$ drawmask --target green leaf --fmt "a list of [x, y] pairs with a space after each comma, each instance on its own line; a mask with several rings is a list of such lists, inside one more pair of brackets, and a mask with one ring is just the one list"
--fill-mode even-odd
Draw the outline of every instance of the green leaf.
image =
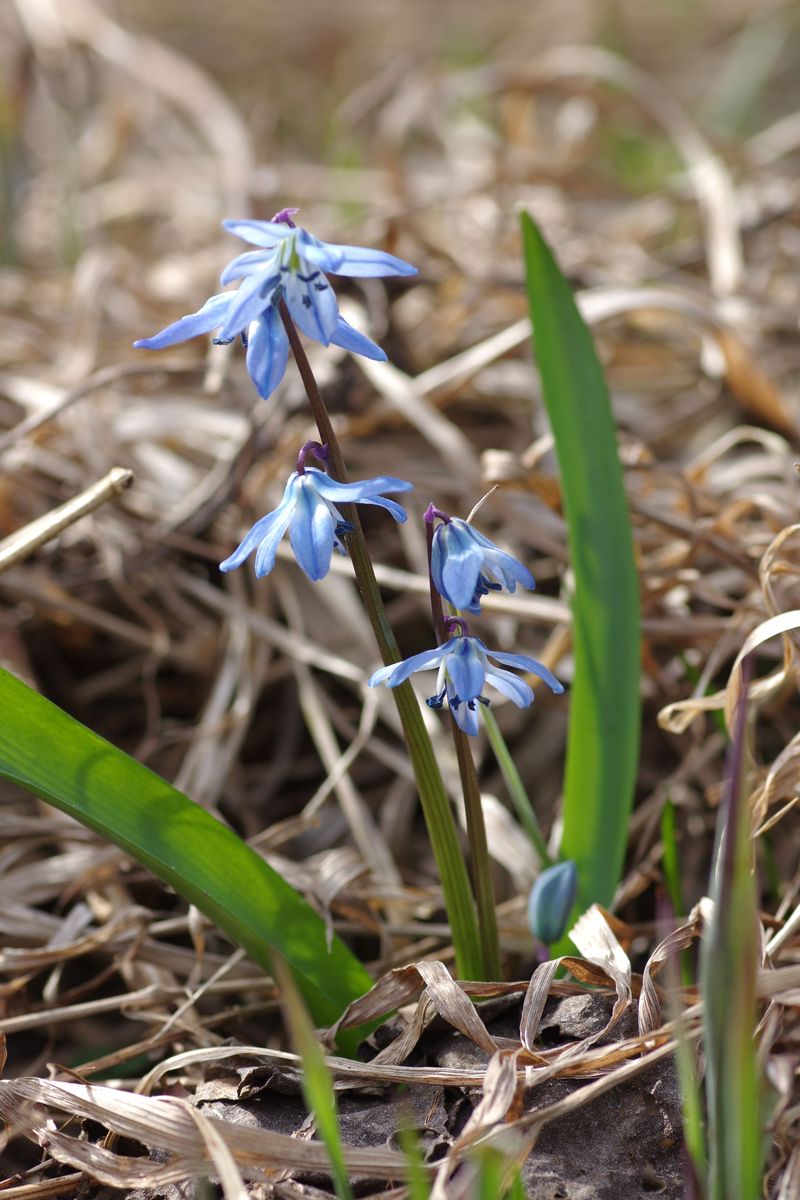
[[758, 1200], [762, 1193], [761, 1099], [757, 1046], [755, 1035], [757, 1020], [757, 973], [760, 959], [758, 903], [751, 861], [751, 815], [747, 797], [746, 776], [749, 757], [747, 743], [747, 690], [752, 672], [752, 656], [747, 656], [742, 665], [742, 690], [736, 713], [726, 773], [726, 792], [718, 814], [714, 867], [709, 890], [714, 903], [713, 915], [701, 947], [701, 987], [705, 1041], [710, 1200]]
[[283, 960], [276, 954], [273, 959], [276, 977], [280, 989], [282, 1008], [293, 1046], [302, 1063], [301, 1085], [306, 1104], [314, 1115], [319, 1135], [327, 1150], [331, 1165], [332, 1178], [338, 1200], [353, 1200], [342, 1144], [333, 1080], [302, 1001]]
[[[140, 763], [101, 738], [7, 672], [0, 670], [0, 774], [44, 799], [123, 849], [201, 910], [268, 971], [273, 946], [290, 965], [315, 1020], [324, 1025], [336, 1020], [346, 1005], [370, 988], [373, 982], [363, 966], [336, 936], [327, 949], [325, 924], [298, 892], [229, 828]], [[354, 1052], [359, 1036], [349, 1032], [341, 1048]]]
[[575, 861], [578, 871], [578, 907], [582, 910], [595, 901], [608, 906], [621, 876], [634, 793], [640, 734], [640, 606], [632, 536], [607, 388], [593, 343], [559, 267], [531, 217], [521, 214], [529, 303], [538, 365], [559, 464], [575, 589], [572, 601], [574, 662], [574, 678], [571, 688], [561, 857]]

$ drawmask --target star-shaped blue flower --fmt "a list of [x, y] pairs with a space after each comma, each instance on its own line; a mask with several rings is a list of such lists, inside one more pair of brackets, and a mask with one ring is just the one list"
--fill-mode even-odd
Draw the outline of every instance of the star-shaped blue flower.
[[442, 708], [445, 697], [457, 725], [467, 734], [475, 735], [478, 731], [478, 705], [490, 703], [482, 693], [487, 682], [508, 697], [519, 707], [527, 707], [534, 700], [534, 693], [527, 683], [511, 672], [494, 665], [500, 663], [537, 675], [556, 693], [563, 693], [564, 687], [543, 664], [530, 657], [490, 650], [476, 637], [461, 634], [451, 638], [439, 647], [413, 656], [398, 663], [380, 668], [370, 677], [369, 686], [384, 684], [391, 688], [396, 687], [418, 671], [439, 667], [435, 693], [426, 701], [431, 708]]
[[505, 589], [513, 593], [518, 582], [528, 589], [535, 589], [535, 580], [529, 569], [508, 553], [503, 551], [466, 521], [448, 516], [431, 508], [425, 520], [439, 516], [442, 520], [433, 533], [431, 553], [431, 575], [438, 593], [458, 610], [479, 613], [481, 597], [492, 590]]
[[382, 477], [346, 484], [338, 482], [322, 471], [312, 467], [292, 473], [286, 485], [282, 500], [277, 508], [256, 522], [233, 554], [220, 564], [220, 570], [229, 571], [239, 566], [256, 550], [255, 571], [257, 578], [267, 575], [274, 568], [278, 544], [288, 528], [293, 552], [300, 566], [311, 581], [319, 581], [329, 572], [333, 548], [346, 552], [341, 538], [353, 528], [336, 506], [342, 503], [361, 503], [379, 506], [385, 509], [399, 522], [405, 522], [407, 515], [399, 504], [383, 496], [382, 492], [403, 492], [412, 489], [413, 484], [398, 478]]
[[217, 330], [216, 342], [228, 343], [240, 335], [247, 348], [247, 369], [262, 398], [268, 398], [284, 377], [290, 345], [277, 308], [283, 299], [293, 320], [306, 335], [326, 346], [332, 344], [379, 361], [387, 359], [383, 350], [340, 317], [336, 298], [325, 273], [362, 277], [416, 274], [416, 267], [381, 250], [325, 243], [293, 223], [290, 216], [298, 210], [283, 210], [271, 221], [223, 220], [225, 229], [260, 249], [247, 251], [234, 258], [223, 271], [219, 281], [224, 285], [240, 278], [239, 289], [213, 295], [198, 312], [183, 317], [152, 337], [135, 341], [136, 348], [159, 349]]

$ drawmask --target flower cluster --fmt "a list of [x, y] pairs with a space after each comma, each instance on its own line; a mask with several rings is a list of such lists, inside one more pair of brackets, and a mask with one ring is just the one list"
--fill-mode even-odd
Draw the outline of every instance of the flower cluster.
[[[417, 274], [414, 266], [381, 250], [322, 242], [292, 221], [297, 209], [282, 209], [271, 221], [225, 220], [224, 228], [256, 248], [237, 255], [221, 273], [222, 286], [240, 279], [239, 288], [214, 295], [196, 312], [183, 317], [153, 336], [133, 343], [138, 347], [157, 350], [216, 330], [215, 342], [228, 343], [240, 337], [247, 350], [247, 370], [262, 397], [267, 398], [283, 380], [289, 352], [288, 328], [293, 321], [305, 335], [327, 346], [332, 344], [372, 359], [385, 360], [383, 350], [343, 320], [326, 273], [366, 277]], [[385, 475], [352, 483], [339, 482], [327, 472], [328, 447], [309, 441], [301, 450], [278, 507], [257, 521], [221, 567], [224, 572], [240, 566], [255, 551], [255, 574], [261, 578], [274, 568], [278, 546], [287, 530], [296, 560], [309, 579], [316, 582], [328, 575], [333, 551], [346, 552], [344, 540], [354, 527], [339, 505], [365, 504], [382, 507], [399, 523], [407, 519], [402, 507], [382, 493], [408, 491], [413, 484]], [[544, 664], [526, 656], [489, 650], [478, 638], [471, 636], [462, 617], [444, 618], [449, 635], [442, 645], [376, 671], [368, 683], [395, 688], [416, 672], [438, 668], [436, 691], [428, 700], [430, 707], [441, 708], [446, 700], [456, 724], [469, 735], [478, 733], [480, 708], [490, 702], [482, 693], [489, 684], [523, 708], [535, 699], [530, 685], [504, 666], [538, 675], [557, 694], [564, 688]], [[513, 593], [518, 583], [531, 590], [536, 584], [530, 570], [462, 519], [452, 517], [431, 505], [425, 515], [429, 536], [431, 582], [439, 595], [457, 611], [479, 613], [483, 596], [501, 588]], [[305, 466], [309, 454], [322, 463], [324, 469]]]
[[[457, 627], [458, 633], [438, 647], [376, 671], [368, 682], [372, 686], [383, 684], [394, 688], [417, 672], [439, 667], [435, 693], [426, 700], [430, 707], [442, 708], [445, 698], [456, 724], [466, 733], [474, 735], [478, 732], [480, 706], [490, 704], [482, 692], [486, 684], [490, 684], [520, 707], [528, 707], [535, 698], [531, 687], [517, 676], [495, 665], [499, 663], [532, 673], [541, 679], [556, 693], [564, 692], [563, 686], [544, 664], [527, 656], [488, 650], [482, 641], [469, 635], [466, 622], [458, 617], [444, 618], [448, 632]], [[458, 610], [480, 613], [480, 599], [490, 591], [505, 589], [513, 593], [518, 582], [530, 590], [536, 586], [530, 571], [513, 556], [502, 550], [466, 521], [452, 517], [430, 504], [425, 516], [429, 537], [431, 579], [438, 595]]]
[[289, 345], [280, 310], [282, 301], [301, 332], [328, 347], [329, 343], [380, 362], [387, 358], [383, 350], [340, 317], [336, 298], [324, 272], [347, 276], [369, 277], [416, 274], [416, 267], [384, 251], [323, 242], [292, 222], [297, 209], [283, 209], [271, 221], [227, 220], [222, 224], [231, 233], [259, 248], [240, 254], [227, 265], [220, 278], [222, 286], [241, 278], [239, 289], [215, 294], [195, 313], [183, 317], [153, 336], [133, 343], [136, 348], [159, 349], [217, 330], [216, 343], [228, 343], [240, 336], [246, 348], [247, 369], [261, 397], [268, 398], [281, 382], [287, 366]]

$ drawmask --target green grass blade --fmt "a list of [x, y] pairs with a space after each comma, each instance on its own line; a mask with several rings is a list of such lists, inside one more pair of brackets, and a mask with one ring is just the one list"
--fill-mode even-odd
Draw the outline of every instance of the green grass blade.
[[407, 1114], [401, 1111], [401, 1123], [398, 1128], [398, 1140], [406, 1160], [407, 1168], [407, 1176], [405, 1182], [407, 1188], [409, 1200], [430, 1200], [431, 1187], [422, 1152], [418, 1132], [407, 1123], [402, 1123], [404, 1118]]
[[285, 1020], [293, 1046], [302, 1063], [301, 1085], [306, 1105], [314, 1115], [318, 1133], [326, 1148], [331, 1165], [331, 1174], [337, 1197], [341, 1200], [353, 1200], [341, 1139], [333, 1079], [315, 1035], [305, 1007], [284, 961], [276, 954], [274, 958], [274, 968], [281, 995], [281, 1002]]
[[640, 606], [632, 537], [608, 393], [593, 342], [553, 256], [530, 216], [521, 214], [529, 302], [537, 360], [559, 464], [575, 586], [572, 608], [575, 670], [571, 693], [561, 857], [575, 861], [578, 871], [578, 906], [583, 909], [593, 902], [609, 905], [622, 871], [636, 775], [640, 726]]
[[491, 707], [484, 707], [482, 718], [487, 737], [506, 786], [507, 790], [516, 810], [519, 821], [529, 838], [539, 861], [540, 869], [544, 869], [553, 864], [548, 851], [546, 841], [540, 827], [531, 801], [492, 711]]
[[[195, 905], [269, 971], [271, 948], [277, 949], [291, 967], [316, 1022], [332, 1024], [349, 1002], [368, 990], [372, 982], [366, 970], [337, 937], [327, 950], [325, 924], [304, 899], [235, 833], [150, 770], [79, 723], [7, 672], [0, 670], [0, 775], [31, 791], [122, 848]], [[354, 1052], [358, 1038], [349, 1033], [341, 1048]]]
[[761, 1159], [760, 1092], [755, 1037], [756, 1015], [756, 980], [758, 964], [758, 916], [756, 890], [751, 865], [751, 819], [744, 788], [747, 753], [746, 741], [747, 691], [752, 662], [749, 656], [742, 665], [743, 686], [732, 734], [725, 800], [720, 805], [711, 892], [715, 910], [702, 945], [701, 976], [706, 1063], [706, 1089], [708, 1116], [709, 1200], [755, 1200], [762, 1195]]

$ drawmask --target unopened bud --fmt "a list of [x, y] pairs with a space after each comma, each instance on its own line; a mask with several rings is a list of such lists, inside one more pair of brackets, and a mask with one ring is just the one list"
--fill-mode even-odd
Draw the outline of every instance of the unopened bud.
[[534, 936], [547, 945], [557, 942], [564, 934], [575, 899], [577, 888], [577, 869], [573, 861], [564, 861], [544, 870], [536, 880], [531, 890], [528, 903], [528, 925]]

